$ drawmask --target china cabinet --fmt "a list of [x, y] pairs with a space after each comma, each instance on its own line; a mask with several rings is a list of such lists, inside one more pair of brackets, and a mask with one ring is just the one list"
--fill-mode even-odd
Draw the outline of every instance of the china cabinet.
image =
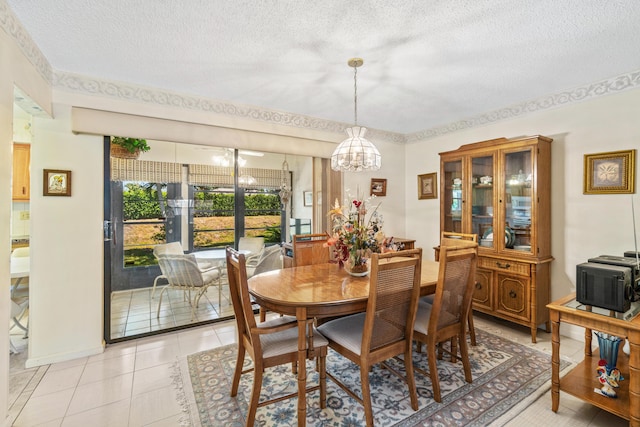
[[550, 302], [549, 265], [552, 260], [550, 238], [550, 156], [552, 139], [540, 135], [511, 139], [501, 138], [465, 145], [456, 150], [440, 153], [441, 161], [441, 231], [478, 234], [479, 252], [473, 309], [530, 327], [532, 342], [536, 342], [536, 328], [543, 323], [550, 332], [549, 314], [546, 305]]
[[13, 172], [12, 195], [13, 200], [17, 200], [28, 201], [30, 198], [30, 144], [14, 143], [13, 146]]

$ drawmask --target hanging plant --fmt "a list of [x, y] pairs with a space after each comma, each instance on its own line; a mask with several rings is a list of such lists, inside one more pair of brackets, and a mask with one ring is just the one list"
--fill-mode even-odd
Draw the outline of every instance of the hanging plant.
[[145, 139], [141, 139], [121, 137], [112, 137], [111, 142], [111, 157], [128, 158], [132, 158], [134, 159], [138, 157], [140, 152], [145, 152], [150, 150], [150, 147]]

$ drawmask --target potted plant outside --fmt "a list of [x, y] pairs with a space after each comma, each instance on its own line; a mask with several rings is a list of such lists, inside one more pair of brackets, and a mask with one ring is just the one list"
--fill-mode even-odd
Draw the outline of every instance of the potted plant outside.
[[111, 142], [111, 147], [110, 152], [112, 157], [133, 159], [137, 159], [140, 152], [145, 152], [151, 150], [145, 139], [140, 139], [124, 137], [112, 137]]

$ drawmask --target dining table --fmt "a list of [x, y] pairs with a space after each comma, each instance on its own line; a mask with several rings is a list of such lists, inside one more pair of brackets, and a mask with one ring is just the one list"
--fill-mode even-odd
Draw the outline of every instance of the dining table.
[[10, 270], [10, 275], [11, 279], [16, 279], [15, 283], [12, 284], [10, 293], [12, 297], [24, 278], [29, 277], [30, 269], [30, 257], [11, 257]]
[[[306, 420], [306, 359], [316, 356], [310, 353], [314, 347], [307, 342], [312, 339], [312, 334], [307, 334], [307, 327], [312, 319], [324, 319], [358, 313], [366, 311], [367, 302], [369, 294], [369, 276], [360, 277], [352, 276], [336, 263], [324, 263], [269, 271], [252, 277], [248, 281], [249, 291], [259, 305], [271, 311], [281, 314], [295, 316], [298, 324], [298, 426], [305, 426]], [[435, 293], [439, 268], [439, 262], [423, 260], [421, 266], [421, 296]]]

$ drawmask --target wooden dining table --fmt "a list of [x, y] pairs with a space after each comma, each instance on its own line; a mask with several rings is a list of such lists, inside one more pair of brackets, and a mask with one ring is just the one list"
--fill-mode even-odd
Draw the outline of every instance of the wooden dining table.
[[[319, 319], [352, 314], [366, 311], [367, 302], [369, 294], [369, 277], [355, 277], [348, 274], [344, 269], [334, 263], [327, 263], [274, 270], [256, 275], [248, 280], [249, 291], [260, 306], [277, 313], [295, 316], [298, 323], [298, 426], [304, 426], [306, 422], [306, 358], [315, 356], [308, 352], [307, 324], [310, 319]], [[421, 269], [421, 296], [435, 293], [438, 276], [439, 263], [432, 261], [423, 261]]]

